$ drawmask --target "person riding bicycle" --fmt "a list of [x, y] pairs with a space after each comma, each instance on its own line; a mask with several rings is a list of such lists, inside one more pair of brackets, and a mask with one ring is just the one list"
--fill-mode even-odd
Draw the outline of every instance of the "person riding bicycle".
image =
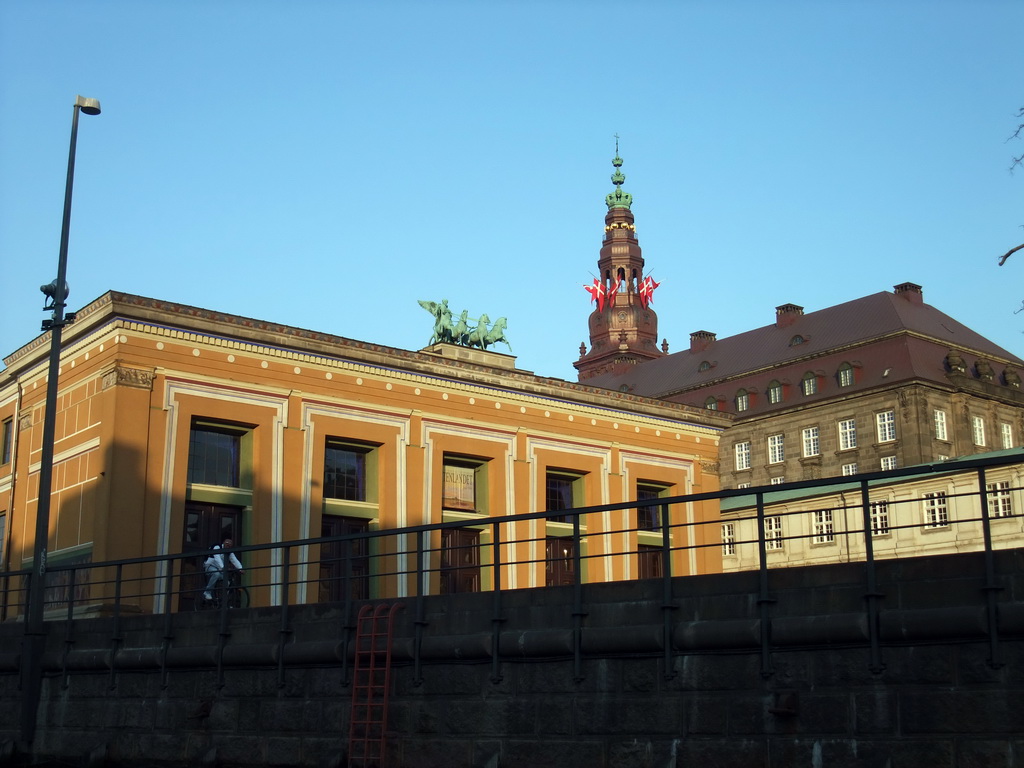
[[233, 545], [233, 540], [229, 537], [224, 539], [222, 543], [213, 547], [213, 553], [204, 561], [204, 570], [209, 577], [202, 597], [208, 601], [213, 599], [212, 591], [220, 581], [226, 578], [225, 552], [227, 553], [228, 565], [241, 576], [243, 570], [240, 562], [233, 552], [228, 552]]

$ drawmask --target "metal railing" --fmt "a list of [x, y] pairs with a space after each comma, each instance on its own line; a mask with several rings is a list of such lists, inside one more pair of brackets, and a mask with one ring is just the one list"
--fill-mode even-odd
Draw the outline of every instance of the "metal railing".
[[[245, 584], [253, 606], [278, 606], [284, 633], [289, 626], [289, 608], [301, 604], [329, 602], [343, 604], [346, 617], [357, 600], [412, 598], [462, 591], [479, 591], [492, 593], [495, 643], [500, 624], [502, 592], [515, 588], [562, 585], [571, 587], [576, 674], [580, 674], [579, 636], [585, 614], [583, 584], [639, 578], [658, 579], [664, 612], [666, 661], [671, 653], [672, 580], [679, 576], [722, 571], [723, 549], [749, 548], [757, 554], [742, 568], [759, 571], [761, 632], [768, 633], [770, 605], [769, 573], [773, 568], [810, 563], [787, 556], [787, 548], [822, 537], [822, 530], [765, 531], [769, 518], [805, 519], [814, 512], [816, 498], [842, 493], [843, 503], [828, 508], [858, 518], [856, 525], [844, 527], [840, 534], [858, 545], [845, 548], [845, 558], [863, 562], [872, 669], [880, 669], [876, 561], [882, 557], [922, 554], [911, 547], [887, 552], [878, 544], [902, 532], [920, 532], [924, 527], [973, 532], [956, 540], [959, 552], [969, 540], [983, 553], [986, 608], [994, 628], [998, 586], [992, 558], [994, 548], [1021, 546], [1024, 536], [1010, 535], [994, 540], [990, 498], [999, 495], [998, 522], [1022, 520], [1019, 483], [988, 489], [989, 478], [1024, 462], [1024, 452], [844, 477], [618, 503], [559, 511], [560, 524], [549, 522], [547, 513], [490, 517], [233, 548], [245, 567]], [[164, 614], [169, 627], [178, 613], [192, 610], [207, 581], [200, 562], [210, 552], [160, 555], [102, 562], [49, 565], [45, 615], [49, 620], [105, 615], [118, 619], [129, 612]], [[0, 619], [19, 619], [24, 616], [32, 569], [0, 572]], [[917, 481], [946, 478], [946, 517], [942, 526], [931, 526], [918, 515], [928, 498], [918, 493]], [[881, 489], [912, 489], [890, 503], [884, 533], [871, 513]], [[722, 523], [747, 525], [752, 534], [722, 541]], [[764, 635], [762, 672], [771, 674], [768, 635]], [[998, 660], [997, 635], [991, 632], [991, 662]], [[460, 529], [473, 531], [459, 544], [450, 532]], [[417, 634], [423, 625], [423, 601], [417, 601]], [[220, 611], [229, 615], [228, 600], [221, 600]], [[735, 510], [718, 514], [718, 505]]]

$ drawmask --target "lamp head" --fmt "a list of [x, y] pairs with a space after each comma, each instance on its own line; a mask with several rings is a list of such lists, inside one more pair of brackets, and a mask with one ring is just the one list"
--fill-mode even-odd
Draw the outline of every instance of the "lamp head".
[[79, 107], [84, 114], [91, 115], [97, 115], [101, 113], [100, 103], [98, 99], [90, 98], [86, 98], [79, 95], [76, 97], [75, 106]]
[[67, 282], [65, 281], [63, 286], [63, 290], [58, 290], [57, 280], [53, 280], [51, 283], [40, 286], [40, 290], [49, 301], [49, 305], [44, 307], [44, 310], [52, 308], [56, 304], [64, 302], [69, 294], [69, 287]]

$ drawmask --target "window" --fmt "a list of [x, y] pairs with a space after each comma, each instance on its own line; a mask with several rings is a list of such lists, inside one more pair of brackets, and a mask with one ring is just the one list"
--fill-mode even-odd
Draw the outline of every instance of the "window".
[[764, 523], [765, 535], [765, 550], [783, 550], [783, 541], [782, 518], [778, 516], [765, 517]]
[[976, 446], [986, 446], [985, 433], [985, 427], [983, 418], [979, 416], [972, 416], [971, 419], [973, 444]]
[[2, 443], [0, 443], [0, 465], [10, 463], [12, 458], [13, 430], [13, 418], [4, 421], [2, 425]]
[[[348, 597], [359, 600], [369, 599], [370, 562], [368, 538], [360, 537], [342, 541], [337, 540], [324, 542], [320, 546], [319, 581], [319, 602], [340, 601]], [[364, 534], [369, 531], [369, 520], [332, 514], [324, 514], [321, 523], [321, 537], [328, 538]]]
[[[580, 485], [581, 477], [577, 475], [564, 474], [555, 472], [548, 472], [546, 476], [546, 510], [550, 512], [559, 512], [572, 509], [577, 506], [576, 500], [577, 494], [582, 492]], [[548, 522], [571, 522], [571, 516], [555, 514], [547, 517]]]
[[1010, 449], [1014, 447], [1012, 424], [1006, 423], [1001, 423], [1000, 427], [1002, 446], [1003, 449]]
[[739, 489], [747, 488], [751, 487], [751, 483], [749, 482], [740, 482], [742, 483], [738, 483], [736, 487]]
[[790, 346], [797, 346], [801, 344], [805, 343], [805, 339], [800, 335], [794, 335], [789, 342]]
[[556, 586], [571, 585], [575, 583], [575, 544], [572, 537], [558, 537], [548, 536], [545, 541], [545, 586]]
[[877, 437], [878, 443], [891, 442], [896, 439], [895, 414], [894, 410], [887, 410], [876, 414]]
[[638, 567], [638, 578], [642, 579], [661, 578], [663, 574], [663, 551], [661, 547], [650, 545], [639, 544], [637, 553]]
[[705, 408], [709, 410], [718, 410], [718, 400], [714, 397], [709, 397], [705, 402]]
[[839, 440], [839, 450], [845, 450], [855, 448], [857, 445], [856, 426], [854, 418], [838, 422]]
[[[661, 504], [654, 504], [637, 508], [637, 529], [645, 531], [660, 531], [662, 522], [667, 516], [667, 505]], [[667, 489], [661, 486], [643, 484], [637, 483], [637, 501], [648, 501], [656, 499], [667, 494]]]
[[854, 370], [851, 364], [847, 363], [843, 363], [839, 368], [838, 373], [838, 382], [840, 387], [848, 387], [853, 385], [854, 381]]
[[857, 474], [858, 470], [858, 465], [855, 461], [854, 463], [847, 463], [842, 465], [842, 476], [848, 476]]
[[723, 556], [732, 556], [736, 554], [736, 542], [735, 523], [726, 523], [721, 526], [722, 534], [722, 552]]
[[994, 518], [999, 517], [1008, 517], [1013, 515], [1010, 491], [1010, 485], [1008, 481], [1000, 481], [987, 484], [987, 490], [990, 497], [988, 503], [989, 515]]
[[743, 412], [749, 409], [750, 405], [749, 393], [745, 390], [741, 390], [737, 393], [735, 402], [737, 412]]
[[924, 493], [924, 506], [925, 528], [938, 528], [948, 526], [949, 522], [946, 494], [945, 492]]
[[371, 451], [369, 446], [328, 441], [325, 449], [323, 494], [325, 498], [353, 501], [367, 501], [367, 459]]
[[817, 393], [818, 389], [817, 382], [817, 378], [813, 372], [807, 372], [803, 377], [801, 383], [801, 389], [804, 396], [808, 396]]
[[774, 404], [781, 403], [783, 399], [783, 388], [781, 382], [774, 380], [769, 383], [767, 391], [768, 399], [769, 403]]
[[814, 533], [812, 541], [816, 544], [821, 544], [832, 543], [834, 540], [834, 523], [833, 510], [829, 509], [819, 510], [813, 512], [813, 527]]
[[712, 366], [709, 361], [702, 361], [698, 367], [698, 371], [703, 372], [710, 370]]
[[188, 466], [188, 483], [193, 484], [213, 485], [238, 488], [240, 475], [240, 457], [241, 431], [213, 426], [195, 426], [191, 429]]
[[473, 529], [463, 528], [442, 529], [441, 537], [440, 588], [442, 594], [450, 594], [480, 591], [480, 531]]
[[486, 463], [474, 459], [445, 455], [443, 464], [442, 508], [448, 510], [475, 513], [484, 513], [486, 500]]
[[776, 434], [768, 437], [768, 444], [769, 464], [782, 463], [785, 457], [784, 452], [784, 434]]
[[735, 470], [748, 470], [751, 466], [751, 443], [747, 441], [735, 444], [734, 449], [734, 456]]
[[783, 484], [785, 481], [784, 475], [770, 478], [770, 485], [778, 485]]
[[803, 429], [802, 434], [803, 456], [806, 457], [818, 456], [820, 452], [819, 430], [817, 426], [814, 426]]
[[948, 441], [947, 419], [946, 412], [941, 410], [936, 410], [934, 413], [935, 438], [939, 440]]
[[878, 501], [876, 502], [871, 502], [869, 508], [871, 529], [872, 535], [885, 535], [889, 533], [889, 526], [888, 501]]
[[880, 461], [880, 466], [882, 471], [892, 470], [897, 467], [897, 460], [895, 456], [890, 456], [888, 457], [882, 457]]

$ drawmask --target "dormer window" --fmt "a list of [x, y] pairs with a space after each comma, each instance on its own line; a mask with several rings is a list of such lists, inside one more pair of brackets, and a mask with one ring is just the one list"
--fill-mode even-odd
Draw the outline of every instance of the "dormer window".
[[837, 375], [838, 381], [840, 387], [848, 387], [853, 385], [854, 381], [854, 370], [852, 365], [845, 361], [839, 368]]
[[711, 369], [711, 363], [708, 361], [702, 361], [698, 367], [698, 371], [705, 372]]
[[801, 389], [804, 396], [816, 394], [818, 390], [817, 378], [815, 374], [809, 371], [803, 377], [801, 381]]
[[718, 400], [714, 397], [709, 397], [705, 402], [705, 408], [709, 410], [718, 410]]
[[750, 400], [748, 392], [742, 388], [736, 393], [735, 403], [737, 412], [742, 412], [748, 410], [750, 406]]
[[774, 404], [781, 403], [783, 399], [783, 388], [781, 383], [777, 380], [773, 380], [768, 386], [767, 393], [769, 403]]
[[790, 346], [797, 346], [805, 343], [805, 338], [798, 334], [792, 337], [789, 343]]

